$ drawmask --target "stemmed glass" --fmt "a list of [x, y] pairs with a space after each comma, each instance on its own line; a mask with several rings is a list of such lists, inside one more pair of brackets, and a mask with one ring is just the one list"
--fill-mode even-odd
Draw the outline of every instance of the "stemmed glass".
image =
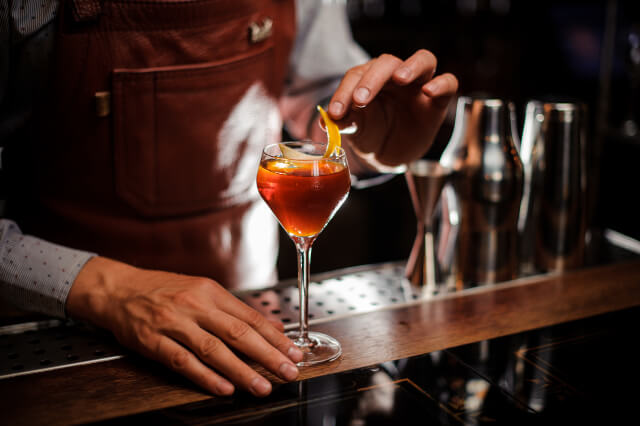
[[304, 352], [304, 359], [297, 365], [304, 366], [334, 360], [341, 355], [341, 347], [337, 340], [325, 334], [308, 330], [308, 291], [311, 248], [314, 241], [346, 199], [350, 188], [350, 176], [345, 151], [337, 146], [330, 155], [325, 156], [327, 143], [303, 142], [287, 142], [268, 145], [263, 150], [257, 177], [257, 184], [259, 192], [295, 245], [298, 258], [298, 282], [300, 303], [299, 308], [300, 318], [298, 330], [288, 332], [287, 336]]

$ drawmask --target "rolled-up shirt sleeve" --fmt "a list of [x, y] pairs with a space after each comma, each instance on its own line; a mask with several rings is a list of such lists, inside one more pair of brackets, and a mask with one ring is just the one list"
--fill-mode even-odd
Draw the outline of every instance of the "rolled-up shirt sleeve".
[[0, 219], [0, 296], [12, 304], [22, 309], [61, 318], [66, 317], [65, 308], [66, 300], [70, 289], [77, 275], [87, 261], [93, 257], [94, 253], [73, 249], [48, 242], [30, 235], [24, 235], [15, 222], [5, 219]]

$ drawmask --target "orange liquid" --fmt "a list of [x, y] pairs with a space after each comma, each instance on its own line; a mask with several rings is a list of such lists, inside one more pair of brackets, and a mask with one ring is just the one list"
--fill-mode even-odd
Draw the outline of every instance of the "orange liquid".
[[257, 185], [260, 193], [287, 232], [297, 236], [311, 236], [320, 233], [345, 199], [350, 188], [350, 178], [348, 169], [341, 164], [328, 161], [322, 161], [318, 163], [291, 161], [296, 167], [284, 168], [277, 166], [283, 163], [268, 159], [260, 164], [257, 177]]

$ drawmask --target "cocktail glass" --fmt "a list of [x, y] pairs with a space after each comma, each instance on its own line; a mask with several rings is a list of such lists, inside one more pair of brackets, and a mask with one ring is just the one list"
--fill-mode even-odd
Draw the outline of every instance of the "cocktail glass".
[[298, 330], [288, 332], [287, 336], [304, 352], [304, 359], [297, 365], [304, 366], [333, 360], [339, 357], [342, 351], [339, 342], [335, 339], [323, 333], [308, 331], [308, 295], [310, 260], [312, 244], [345, 200], [350, 188], [350, 178], [345, 151], [338, 146], [330, 156], [324, 157], [328, 144], [309, 142], [287, 142], [266, 146], [263, 151], [257, 176], [257, 184], [259, 192], [295, 245], [298, 258], [298, 280], [300, 304], [299, 308], [300, 318]]

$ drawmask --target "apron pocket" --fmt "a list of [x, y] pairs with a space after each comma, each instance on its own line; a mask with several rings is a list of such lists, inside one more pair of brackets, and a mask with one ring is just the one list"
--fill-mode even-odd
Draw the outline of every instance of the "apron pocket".
[[193, 65], [138, 69], [115, 69], [112, 76], [113, 94], [113, 105], [115, 184], [117, 195], [140, 214], [149, 217], [184, 215], [230, 206], [246, 200], [256, 177], [239, 168], [246, 168], [248, 161], [258, 163], [260, 152], [255, 140], [251, 141], [251, 121], [265, 119], [260, 116], [242, 118], [249, 130], [232, 134], [241, 135], [234, 138], [226, 137], [229, 119], [236, 106], [253, 89], [258, 88], [259, 96], [270, 100], [264, 104], [270, 108], [276, 105], [265, 89], [271, 86], [273, 47], [267, 44], [263, 49], [250, 55], [231, 60]]

